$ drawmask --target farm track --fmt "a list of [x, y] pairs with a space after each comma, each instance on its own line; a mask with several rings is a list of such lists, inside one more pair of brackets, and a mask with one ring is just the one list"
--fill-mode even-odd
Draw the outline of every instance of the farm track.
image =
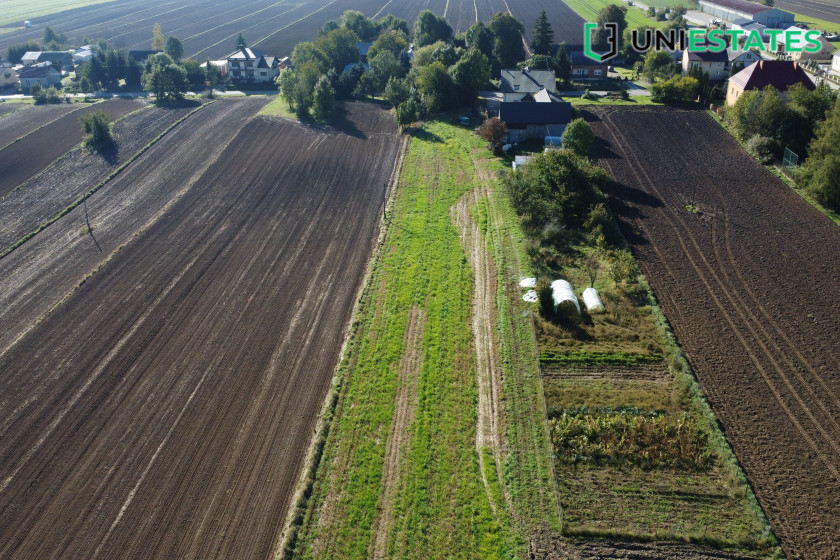
[[[269, 558], [298, 478], [299, 468], [336, 363], [354, 299], [371, 251], [398, 144], [391, 116], [370, 105], [352, 105], [333, 129], [313, 130], [291, 122], [256, 117], [242, 128], [242, 116], [218, 120], [207, 136], [188, 135], [189, 146], [231, 141], [214, 163], [212, 155], [170, 185], [161, 171], [167, 202], [155, 217], [133, 221], [130, 209], [112, 220], [117, 245], [122, 219], [141, 230], [46, 317], [0, 355], [0, 558], [44, 558], [58, 551], [68, 558]], [[140, 194], [161, 203], [151, 191], [157, 161], [185, 169], [183, 152], [168, 160], [179, 127], [128, 168], [127, 173], [149, 174]], [[132, 201], [133, 182], [117, 187], [122, 175], [90, 200], [114, 212]], [[1, 271], [3, 285], [18, 274]], [[39, 236], [29, 251], [48, 240]], [[23, 267], [23, 253], [11, 255]], [[181, 182], [199, 174], [192, 186]]]
[[63, 154], [82, 141], [84, 134], [78, 120], [82, 115], [99, 110], [105, 112], [112, 121], [132, 111], [142, 108], [141, 102], [124, 99], [116, 99], [90, 105], [63, 115], [59, 118], [44, 124], [19, 140], [0, 149], [0, 198], [5, 197], [18, 186], [35, 176]]
[[43, 27], [48, 25], [67, 35], [72, 43], [80, 43], [84, 37], [104, 38], [115, 46], [129, 50], [146, 50], [150, 48], [153, 24], [159, 23], [167, 36], [174, 35], [182, 41], [186, 56], [199, 59], [223, 57], [233, 50], [237, 36], [241, 32], [251, 46], [275, 56], [288, 56], [296, 43], [313, 39], [325, 21], [338, 18], [345, 10], [354, 9], [379, 19], [390, 13], [408, 20], [411, 26], [421, 10], [429, 9], [439, 15], [445, 14], [455, 33], [465, 31], [478, 19], [487, 23], [496, 12], [511, 10], [524, 24], [528, 42], [534, 24], [542, 9], [546, 10], [555, 33], [555, 41], [565, 41], [570, 44], [582, 44], [583, 19], [561, 1], [532, 0], [516, 3], [494, 0], [424, 0], [412, 3], [377, 0], [306, 0], [296, 1], [248, 0], [235, 6], [208, 0], [188, 0], [182, 3], [171, 0], [122, 0], [117, 2], [85, 7], [34, 19], [32, 29], [20, 29], [0, 35], [0, 50], [4, 51], [9, 45], [30, 40], [40, 41]]
[[[840, 259], [840, 229], [755, 163], [706, 113], [670, 110], [589, 112], [599, 139], [596, 155], [616, 179], [609, 187], [610, 202], [692, 366], [789, 558], [835, 558], [840, 552], [840, 504], [836, 499], [840, 485], [840, 377], [835, 365], [840, 362], [836, 305], [840, 290], [834, 281]], [[698, 208], [697, 214], [686, 210], [686, 206]]]

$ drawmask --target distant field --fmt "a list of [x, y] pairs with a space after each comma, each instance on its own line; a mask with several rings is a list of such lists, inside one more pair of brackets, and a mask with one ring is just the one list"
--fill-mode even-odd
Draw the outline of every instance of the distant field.
[[34, 3], [29, 0], [8, 0], [3, 2], [3, 9], [0, 13], [0, 26], [16, 23], [22, 24], [23, 21], [32, 19], [38, 17], [47, 16], [71, 9], [112, 2], [115, 0], [42, 0], [38, 3]]
[[682, 5], [688, 9], [697, 9], [698, 5], [697, 0], [647, 0], [642, 3], [648, 6], [652, 6], [657, 8], [668, 7], [674, 8]]
[[836, 0], [780, 0], [776, 2], [775, 7], [798, 14], [796, 20], [800, 21], [800, 13], [802, 19], [807, 20], [817, 18], [840, 25], [840, 1]]
[[[296, 43], [312, 39], [325, 22], [339, 18], [344, 11], [354, 9], [376, 19], [392, 14], [412, 24], [421, 10], [428, 9], [446, 18], [456, 33], [464, 31], [477, 21], [488, 22], [495, 13], [509, 10], [524, 24], [526, 40], [530, 41], [534, 23], [542, 10], [546, 10], [557, 41], [581, 45], [583, 25], [579, 17], [565, 4], [550, 0], [530, 0], [514, 3], [501, 0], [425, 0], [407, 3], [383, 0], [245, 0], [237, 5], [209, 0], [48, 0], [32, 10], [21, 0], [4, 3], [0, 19], [0, 53], [4, 53], [9, 45], [30, 40], [41, 41], [44, 27], [51, 26], [56, 32], [67, 35], [70, 44], [78, 46], [86, 39], [104, 39], [116, 47], [134, 50], [150, 49], [153, 24], [160, 23], [164, 35], [172, 35], [182, 40], [186, 58], [222, 58], [234, 49], [238, 35], [242, 33], [249, 45], [272, 55], [287, 56]], [[30, 29], [23, 28], [22, 21], [28, 19], [33, 23]]]
[[[571, 8], [586, 21], [591, 22], [595, 22], [601, 9], [609, 5], [617, 2], [609, 0], [563, 0], [565, 4]], [[645, 25], [656, 27], [662, 27], [664, 22], [658, 22], [645, 16], [645, 14], [638, 8], [634, 6], [626, 6], [627, 10], [626, 18], [629, 28], [639, 27]], [[620, 1], [618, 5], [623, 5]]]

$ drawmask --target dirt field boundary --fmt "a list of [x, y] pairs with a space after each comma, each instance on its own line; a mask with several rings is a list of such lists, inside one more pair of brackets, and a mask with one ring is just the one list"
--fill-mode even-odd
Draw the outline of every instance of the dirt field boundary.
[[310, 501], [315, 481], [316, 474], [319, 468], [335, 411], [339, 401], [343, 383], [341, 370], [346, 358], [347, 349], [354, 332], [353, 327], [365, 292], [371, 288], [370, 279], [376, 263], [380, 257], [390, 222], [387, 217], [388, 210], [392, 208], [410, 136], [403, 134], [400, 139], [399, 153], [387, 185], [387, 191], [375, 247], [367, 264], [364, 278], [359, 288], [334, 374], [332, 385], [325, 399], [319, 416], [320, 420], [311, 441], [289, 510], [272, 556], [273, 560], [290, 560], [293, 556], [298, 534], [308, 516], [312, 505]]
[[211, 101], [197, 107], [186, 115], [175, 122], [136, 153], [129, 158], [125, 163], [121, 165], [103, 180], [73, 202], [55, 216], [42, 224], [37, 228], [24, 236], [5, 250], [0, 253], [0, 260], [1, 260], [45, 229], [72, 211], [87, 200], [91, 196], [115, 178], [138, 158], [176, 127], [198, 111], [215, 101]]

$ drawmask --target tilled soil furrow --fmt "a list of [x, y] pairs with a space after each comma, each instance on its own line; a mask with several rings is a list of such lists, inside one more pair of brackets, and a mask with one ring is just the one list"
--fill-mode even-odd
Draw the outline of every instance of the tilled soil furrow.
[[[188, 189], [63, 303], [0, 357], [8, 377], [0, 377], [0, 390], [13, 404], [36, 387], [39, 397], [17, 413], [0, 445], [0, 476], [21, 466], [6, 491], [0, 491], [0, 532], [8, 558], [40, 557], [58, 549], [71, 558], [250, 558], [270, 556], [297, 479], [298, 469], [325, 394], [372, 244], [384, 192], [398, 144], [392, 136], [364, 135], [389, 116], [374, 107], [356, 105], [348, 115], [362, 132], [359, 137], [315, 131], [290, 123], [255, 118], [234, 139], [233, 134], [243, 123], [234, 113], [220, 113], [210, 137], [226, 132], [233, 139], [220, 158]], [[5, 447], [8, 440], [23, 448], [44, 438], [29, 461], [22, 462], [18, 451]], [[51, 411], [66, 410], [49, 434], [42, 431]], [[312, 154], [299, 149], [321, 134], [327, 138]], [[87, 382], [87, 387], [74, 402], [65, 397]], [[42, 422], [28, 414], [38, 409]], [[166, 160], [165, 150], [153, 157]]]
[[[834, 499], [839, 485], [835, 472], [840, 461], [840, 381], [831, 365], [840, 350], [829, 333], [835, 331], [837, 318], [821, 312], [820, 301], [835, 301], [840, 290], [828, 280], [836, 275], [835, 266], [811, 257], [816, 252], [825, 255], [840, 246], [836, 227], [753, 162], [712, 120], [702, 113], [686, 111], [618, 111], [593, 119], [598, 135], [605, 140], [598, 153], [617, 181], [609, 187], [611, 204], [662, 305], [772, 524], [790, 558], [831, 558], [838, 553], [840, 507]], [[679, 155], [666, 156], [663, 145], [676, 146]], [[629, 136], [631, 130], [647, 130], [646, 135]], [[826, 256], [827, 262], [839, 262], [838, 257]], [[682, 137], [677, 131], [691, 131], [691, 136]]]

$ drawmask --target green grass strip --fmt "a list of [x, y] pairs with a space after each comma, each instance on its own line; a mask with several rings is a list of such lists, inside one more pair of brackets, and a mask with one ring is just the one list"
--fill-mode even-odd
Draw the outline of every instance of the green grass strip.
[[610, 353], [604, 352], [561, 352], [545, 351], [540, 354], [540, 363], [548, 365], [619, 365], [632, 366], [647, 363], [657, 363], [663, 361], [663, 355], [659, 353], [644, 354], [625, 352]]
[[186, 115], [179, 119], [147, 144], [99, 183], [69, 205], [55, 216], [43, 223], [37, 228], [20, 239], [1, 253], [0, 254], [1, 260], [45, 229], [63, 217], [68, 214], [112, 180], [149, 149], [167, 134], [182, 122], [201, 109], [210, 104], [208, 103], [195, 108]]
[[[600, 10], [611, 4], [625, 5], [621, 2], [613, 0], [563, 0], [563, 2], [582, 17], [586, 22], [596, 22]], [[637, 6], [624, 6], [628, 9], [625, 17], [627, 25], [630, 29], [646, 25], [655, 28], [663, 28], [667, 22], [656, 21], [647, 17]]]

